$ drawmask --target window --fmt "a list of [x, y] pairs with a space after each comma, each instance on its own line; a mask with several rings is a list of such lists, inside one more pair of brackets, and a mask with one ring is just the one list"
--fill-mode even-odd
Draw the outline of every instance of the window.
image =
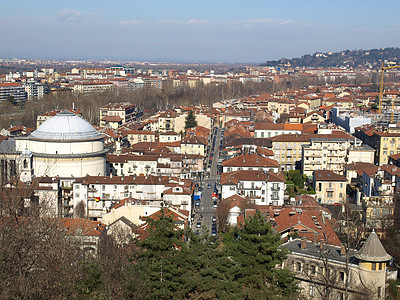
[[310, 284], [309, 291], [309, 295], [310, 297], [314, 297], [315, 295], [315, 286], [311, 285]]
[[79, 185], [75, 185], [75, 189], [79, 189], [81, 187]]
[[380, 298], [382, 295], [382, 288], [380, 287], [378, 287], [378, 297]]
[[278, 192], [274, 191], [272, 194], [272, 199], [278, 199], [279, 197], [279, 196]]
[[379, 263], [379, 270], [382, 270], [383, 268], [383, 263]]
[[340, 183], [340, 188], [343, 188], [343, 183]]
[[376, 264], [374, 261], [372, 264], [372, 270], [376, 270]]
[[327, 197], [330, 198], [334, 197], [333, 196], [333, 191], [328, 191], [327, 193]]
[[338, 300], [344, 300], [344, 293], [342, 292], [338, 292]]
[[78, 198], [80, 197], [80, 194], [79, 193], [75, 193], [75, 197]]
[[345, 274], [342, 270], [340, 273], [339, 271], [339, 277], [340, 281], [344, 282], [345, 278]]
[[311, 265], [310, 270], [310, 274], [311, 276], [315, 276], [316, 274], [316, 266], [315, 265]]
[[297, 262], [296, 265], [296, 271], [300, 272], [301, 270], [301, 262]]

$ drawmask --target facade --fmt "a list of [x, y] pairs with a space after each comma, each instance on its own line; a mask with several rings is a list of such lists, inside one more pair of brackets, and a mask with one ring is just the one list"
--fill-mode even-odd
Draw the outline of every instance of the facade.
[[131, 145], [143, 142], [155, 142], [156, 140], [156, 133], [151, 131], [137, 130], [128, 130], [130, 131], [126, 131], [127, 138], [129, 142]]
[[26, 93], [25, 88], [22, 84], [12, 82], [14, 83], [0, 83], [0, 102], [7, 101], [7, 100], [9, 96], [13, 96], [16, 102], [26, 101], [27, 97], [27, 91]]
[[326, 204], [344, 203], [346, 200], [346, 182], [347, 180], [345, 176], [336, 174], [332, 171], [328, 170], [318, 170], [314, 171], [313, 178], [313, 183], [315, 191], [317, 196], [316, 198], [319, 203]]
[[[107, 212], [114, 204], [126, 198], [130, 198], [149, 201], [152, 204], [160, 206], [165, 192], [172, 188], [181, 187], [186, 194], [190, 189], [191, 195], [189, 196], [185, 194], [185, 197], [176, 197], [175, 202], [170, 205], [186, 210], [191, 210], [192, 203], [187, 199], [192, 198], [194, 186], [192, 180], [181, 180], [173, 177], [165, 176], [145, 176], [87, 176], [76, 180], [73, 184], [73, 193], [74, 211], [77, 212], [77, 207], [80, 202], [84, 204], [86, 216], [93, 219], [101, 219], [103, 214]], [[180, 191], [176, 191], [177, 195], [184, 193]]]
[[350, 148], [353, 138], [346, 133], [338, 131], [330, 134], [319, 134], [310, 139], [310, 145], [303, 145], [302, 154], [302, 173], [310, 178], [315, 170], [330, 170], [339, 174], [343, 174], [347, 156], [348, 149]]
[[106, 123], [104, 118], [108, 116], [117, 116], [121, 118], [122, 125], [123, 124], [128, 123], [137, 119], [138, 115], [138, 113], [135, 105], [128, 103], [110, 103], [100, 108], [100, 127], [105, 127]]
[[311, 134], [283, 134], [271, 138], [272, 148], [274, 155], [274, 157], [278, 162], [282, 171], [287, 171], [291, 170], [300, 169], [301, 165], [302, 155], [302, 145], [310, 145], [310, 138], [316, 136]]
[[343, 108], [339, 107], [334, 107], [332, 110], [332, 122], [337, 125], [342, 127], [343, 128], [348, 132], [352, 134], [355, 132], [355, 128], [366, 124], [370, 124], [372, 123], [372, 119], [370, 117], [366, 117], [356, 113], [352, 110], [344, 110]]
[[277, 173], [266, 171], [244, 170], [240, 171], [235, 171], [221, 174], [222, 197], [223, 199], [228, 198], [236, 194], [243, 197], [249, 198], [255, 205], [277, 205], [281, 206], [284, 204], [285, 180], [283, 173]]
[[184, 154], [191, 154], [200, 155], [204, 157], [206, 154], [206, 147], [207, 143], [206, 139], [199, 137], [193, 136], [189, 136], [191, 137], [185, 137], [181, 142], [181, 153]]

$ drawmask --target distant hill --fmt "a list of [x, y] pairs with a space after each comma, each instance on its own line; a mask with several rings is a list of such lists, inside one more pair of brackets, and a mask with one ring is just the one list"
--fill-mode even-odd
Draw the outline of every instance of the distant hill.
[[387, 62], [392, 62], [397, 65], [400, 63], [400, 48], [380, 48], [382, 49], [360, 50], [347, 50], [335, 53], [331, 52], [325, 53], [319, 52], [312, 54], [303, 55], [302, 57], [290, 59], [282, 58], [280, 60], [268, 61], [262, 66], [281, 66], [304, 67], [368, 67], [377, 68], [381, 66], [382, 59]]

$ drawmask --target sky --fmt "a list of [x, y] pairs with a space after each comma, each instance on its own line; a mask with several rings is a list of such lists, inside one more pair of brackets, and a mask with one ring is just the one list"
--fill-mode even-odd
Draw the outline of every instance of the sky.
[[257, 63], [283, 58], [292, 58], [311, 53], [360, 49], [371, 49], [385, 47], [400, 47], [400, 19], [397, 13], [400, 9], [400, 0], [379, 1], [339, 0], [322, 1], [318, 0], [282, 0], [278, 1], [260, 0], [196, 0], [117, 0], [109, 1], [97, 0], [61, 1], [39, 0], [21, 0], [17, 2], [0, 0], [0, 57], [5, 58], [80, 59], [192, 62]]

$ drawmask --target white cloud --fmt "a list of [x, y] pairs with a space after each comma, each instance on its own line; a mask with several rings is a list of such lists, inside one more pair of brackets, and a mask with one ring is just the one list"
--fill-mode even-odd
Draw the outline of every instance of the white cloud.
[[136, 25], [145, 23], [145, 21], [141, 20], [126, 20], [124, 21], [119, 22], [116, 24], [122, 26], [129, 25]]
[[187, 22], [189, 24], [204, 24], [209, 23], [209, 20], [202, 20], [192, 19]]
[[82, 16], [82, 12], [77, 10], [68, 9], [64, 9], [57, 14], [58, 18], [65, 22], [76, 22], [80, 20]]

